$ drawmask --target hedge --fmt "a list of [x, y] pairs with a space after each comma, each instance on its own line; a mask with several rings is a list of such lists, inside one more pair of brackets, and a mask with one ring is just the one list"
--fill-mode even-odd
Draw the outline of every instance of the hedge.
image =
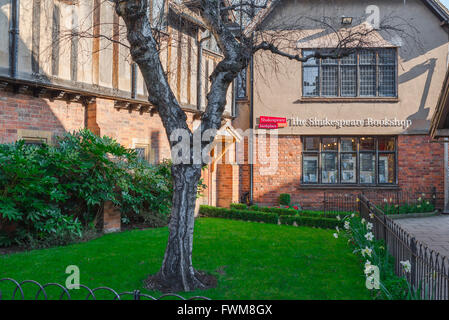
[[337, 218], [337, 216], [343, 217], [352, 213], [348, 212], [329, 212], [325, 213], [321, 211], [304, 210], [300, 211], [294, 209], [284, 208], [270, 207], [266, 207], [254, 205], [248, 207], [244, 204], [237, 204], [235, 203], [230, 205], [231, 209], [247, 210], [258, 211], [262, 212], [275, 213], [279, 215], [287, 215], [291, 216], [298, 215], [308, 217], [316, 217]]
[[213, 207], [214, 206], [200, 205], [200, 214], [210, 217], [214, 217], [240, 220], [261, 222], [277, 224], [278, 222], [278, 215], [274, 213], [256, 212], [258, 211], [232, 209]]
[[[298, 225], [322, 228], [334, 228], [337, 226], [341, 227], [343, 222], [333, 218], [313, 217], [307, 217], [305, 216], [278, 214], [274, 212], [266, 212], [251, 210], [242, 210], [234, 209], [239, 206], [231, 205], [232, 209], [215, 207], [206, 205], [200, 205], [200, 214], [204, 216], [231, 219], [250, 221], [262, 222], [276, 224], [280, 221], [283, 224], [293, 225], [294, 221]], [[291, 209], [289, 211], [297, 211]]]
[[285, 215], [279, 217], [281, 224], [293, 225], [296, 221], [297, 226], [304, 226], [333, 229], [337, 227], [343, 227], [343, 222], [336, 219], [328, 218], [313, 217], [299, 216], [289, 216]]

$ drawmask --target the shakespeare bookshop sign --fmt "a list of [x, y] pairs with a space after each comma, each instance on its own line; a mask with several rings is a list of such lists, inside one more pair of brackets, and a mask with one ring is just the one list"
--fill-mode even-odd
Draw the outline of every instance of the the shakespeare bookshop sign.
[[390, 128], [397, 127], [405, 129], [409, 128], [412, 124], [412, 120], [403, 120], [395, 118], [391, 118], [375, 119], [371, 118], [359, 119], [347, 120], [349, 119], [339, 119], [333, 120], [326, 118], [315, 118], [302, 119], [297, 117], [295, 118], [288, 118], [288, 126], [295, 127], [333, 127], [339, 129], [345, 127], [379, 127]]

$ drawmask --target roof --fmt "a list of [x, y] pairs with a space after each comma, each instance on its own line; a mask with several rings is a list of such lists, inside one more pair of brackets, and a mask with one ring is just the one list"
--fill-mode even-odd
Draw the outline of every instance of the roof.
[[[247, 36], [256, 29], [277, 6], [279, 4], [283, 1], [281, 0], [271, 0], [265, 9], [260, 10], [253, 20], [248, 26], [245, 31], [245, 35]], [[449, 22], [449, 10], [438, 0], [421, 0], [437, 17], [442, 22]]]
[[437, 139], [445, 137], [449, 137], [449, 125], [448, 121], [449, 107], [449, 69], [446, 74], [437, 104], [436, 108], [431, 121], [430, 130], [430, 134], [433, 139]]

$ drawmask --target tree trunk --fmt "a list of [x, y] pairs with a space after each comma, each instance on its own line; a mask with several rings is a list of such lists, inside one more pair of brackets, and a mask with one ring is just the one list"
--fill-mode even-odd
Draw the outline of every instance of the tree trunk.
[[173, 204], [169, 226], [169, 237], [162, 266], [158, 274], [154, 276], [150, 276], [146, 283], [147, 288], [154, 289], [166, 292], [191, 291], [198, 289], [204, 289], [210, 286], [206, 275], [193, 269], [192, 258], [194, 223], [194, 214], [198, 182], [201, 176], [201, 165], [175, 165], [171, 167], [174, 185]]

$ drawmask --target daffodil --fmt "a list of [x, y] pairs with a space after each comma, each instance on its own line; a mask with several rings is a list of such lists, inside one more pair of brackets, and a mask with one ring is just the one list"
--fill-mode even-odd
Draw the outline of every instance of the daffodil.
[[411, 264], [409, 260], [405, 260], [407, 261], [400, 261], [401, 266], [402, 265], [405, 272], [410, 273], [411, 271]]
[[338, 233], [334, 233], [333, 235], [337, 240], [338, 238]]
[[373, 224], [369, 222], [368, 221], [367, 225], [366, 225], [368, 230], [372, 230], [373, 226]]
[[344, 226], [345, 229], [348, 230], [350, 229], [350, 222], [349, 221], [345, 221]]
[[363, 223], [364, 225], [366, 221], [363, 217], [361, 220], [362, 225]]
[[339, 222], [341, 219], [339, 215], [336, 216], [338, 217], [336, 217]]
[[369, 215], [369, 216], [372, 220], [374, 218], [374, 214], [371, 212]]
[[361, 250], [362, 255], [364, 258], [366, 254], [368, 256], [371, 257], [372, 251], [373, 250], [367, 247], [365, 247], [365, 248]]
[[365, 234], [365, 238], [369, 241], [372, 241], [374, 237], [375, 236], [371, 233], [373, 232], [368, 232], [370, 233]]

